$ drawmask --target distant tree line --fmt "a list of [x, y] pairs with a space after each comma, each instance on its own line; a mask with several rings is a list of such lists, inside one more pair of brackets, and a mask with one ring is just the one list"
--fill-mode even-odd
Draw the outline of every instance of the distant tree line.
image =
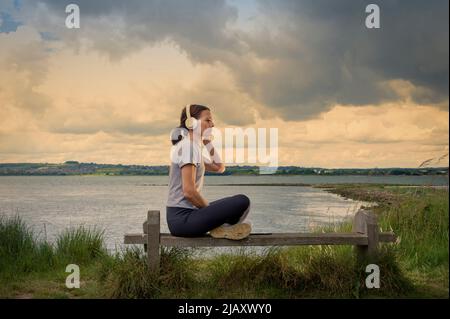
[[[61, 164], [45, 163], [6, 163], [0, 164], [0, 175], [84, 175], [112, 175], [116, 176], [125, 175], [168, 175], [169, 171], [169, 166], [165, 165], [157, 166], [135, 165], [109, 164], [85, 163], [81, 163], [77, 161], [67, 161]], [[429, 167], [423, 168], [380, 168], [362, 169], [358, 168], [340, 169], [309, 168], [293, 166], [282, 166], [277, 168], [275, 175], [362, 175], [366, 176], [371, 175], [377, 176], [396, 175], [408, 175], [412, 176], [429, 175], [448, 175], [448, 167], [433, 168]], [[228, 166], [223, 175], [260, 175], [260, 170], [258, 166]], [[206, 173], [206, 175], [218, 175], [213, 173]]]

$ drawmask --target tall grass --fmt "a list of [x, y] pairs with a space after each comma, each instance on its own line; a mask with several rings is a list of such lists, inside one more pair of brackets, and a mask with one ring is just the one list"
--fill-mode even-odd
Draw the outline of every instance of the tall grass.
[[423, 268], [431, 268], [443, 265], [448, 266], [448, 262], [449, 254], [448, 250], [449, 240], [449, 212], [448, 191], [432, 189], [416, 189], [412, 190], [405, 190], [400, 193], [409, 197], [407, 200], [399, 200], [393, 205], [384, 208], [385, 212], [381, 216], [381, 223], [382, 227], [394, 229], [396, 233], [400, 236], [400, 242], [398, 246], [398, 253], [407, 263], [410, 268], [420, 267]]
[[[215, 288], [224, 291], [246, 289], [264, 290], [271, 287], [276, 288], [281, 297], [313, 297], [346, 298], [366, 296], [374, 292], [365, 288], [365, 279], [368, 275], [365, 271], [366, 263], [356, 259], [351, 247], [310, 246], [308, 247], [297, 247], [286, 249], [268, 249], [265, 253], [257, 255], [244, 253], [237, 255], [222, 255], [212, 260], [210, 265], [211, 273], [210, 281]], [[382, 291], [375, 293], [388, 296], [397, 296], [408, 293], [413, 288], [397, 265], [391, 250], [383, 248], [378, 255], [369, 262], [376, 263], [384, 270], [381, 280]]]
[[358, 187], [354, 185], [342, 185], [337, 187], [332, 191], [344, 195], [349, 198], [361, 200], [374, 200], [379, 204], [372, 208], [379, 217], [379, 224], [383, 231], [393, 230], [399, 238], [397, 243], [389, 246], [398, 261], [397, 263], [415, 283], [416, 288], [422, 285], [422, 289], [432, 290], [436, 295], [448, 294], [449, 252], [449, 205], [448, 188], [418, 187], [372, 186], [366, 185]]
[[51, 244], [45, 241], [39, 241], [31, 229], [18, 216], [7, 218], [0, 215], [0, 276], [5, 277], [18, 277], [35, 272], [43, 272], [60, 268], [70, 263], [81, 264], [91, 263], [96, 259], [106, 255], [106, 250], [104, 247], [103, 232], [95, 229], [89, 229], [82, 227], [69, 229], [58, 235], [55, 244]]
[[145, 256], [141, 250], [137, 248], [127, 248], [122, 254], [118, 254], [107, 265], [103, 265], [101, 272], [101, 277], [104, 281], [108, 292], [108, 297], [115, 298], [153, 298], [157, 296], [159, 291], [158, 284], [158, 277], [156, 273], [149, 270], [147, 265]]
[[175, 248], [169, 249], [165, 248], [161, 248], [160, 272], [156, 272], [149, 269], [146, 260], [146, 256], [143, 250], [135, 247], [133, 247], [116, 254], [115, 258], [111, 262], [101, 269], [101, 278], [105, 284], [106, 288], [110, 297], [117, 298], [154, 298], [171, 296], [176, 297], [178, 293], [192, 288], [194, 281], [194, 276], [192, 264], [191, 252], [186, 249]]
[[141, 249], [130, 248], [119, 254], [102, 271], [102, 280], [110, 297], [117, 298], [257, 298], [265, 297], [284, 298], [318, 297], [337, 298], [357, 298], [371, 296], [402, 296], [412, 291], [412, 286], [399, 267], [392, 250], [384, 248], [371, 262], [375, 262], [382, 269], [381, 290], [370, 290], [365, 287], [365, 279], [368, 275], [365, 271], [366, 264], [356, 259], [350, 247], [340, 247], [321, 246], [317, 247], [300, 247], [287, 249], [271, 248], [259, 254], [249, 252], [244, 249], [238, 254], [222, 254], [209, 259], [199, 260], [192, 259], [191, 252], [185, 249], [175, 248], [161, 250], [161, 262], [160, 273], [151, 272], [147, 267], [145, 255]]
[[104, 246], [104, 231], [97, 230], [96, 228], [86, 228], [82, 226], [76, 228], [70, 228], [62, 232], [57, 238], [55, 246], [55, 252], [61, 261], [69, 262], [79, 264], [83, 264], [104, 256], [108, 253], [107, 252]]
[[28, 273], [35, 271], [43, 271], [54, 265], [56, 261], [55, 255], [51, 245], [45, 242], [38, 242], [30, 229], [19, 217], [7, 218], [0, 216], [0, 275], [10, 275]]

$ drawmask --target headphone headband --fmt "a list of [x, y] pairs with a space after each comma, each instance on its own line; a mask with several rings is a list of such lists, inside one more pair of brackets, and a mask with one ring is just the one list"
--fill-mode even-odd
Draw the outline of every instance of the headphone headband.
[[190, 110], [190, 106], [192, 105], [188, 104], [185, 108], [186, 108], [186, 113], [187, 119], [191, 118]]
[[197, 120], [191, 116], [190, 111], [190, 109], [191, 105], [186, 105], [186, 115], [185, 126], [189, 129], [195, 129], [197, 125]]

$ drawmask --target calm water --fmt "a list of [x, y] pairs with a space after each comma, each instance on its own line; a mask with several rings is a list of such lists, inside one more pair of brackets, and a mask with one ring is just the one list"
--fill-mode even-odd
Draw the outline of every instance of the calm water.
[[[59, 232], [68, 227], [81, 225], [98, 227], [105, 230], [105, 235], [108, 248], [113, 249], [122, 243], [124, 232], [142, 232], [142, 223], [146, 217], [146, 210], [158, 208], [161, 212], [162, 232], [168, 232], [165, 216], [165, 203], [167, 196], [167, 176], [132, 176], [128, 177], [78, 176], [0, 176], [0, 215], [7, 216], [18, 214], [42, 237], [52, 241]], [[252, 201], [249, 218], [255, 232], [295, 232], [308, 231], [319, 225], [338, 222], [347, 217], [351, 217], [361, 205], [368, 205], [368, 203], [347, 200], [319, 189], [302, 186], [295, 187], [277, 186], [246, 186], [242, 185], [222, 186], [217, 184], [299, 183], [315, 184], [320, 183], [370, 183], [448, 185], [448, 179], [444, 177], [411, 177], [311, 176], [207, 176], [204, 191], [205, 197], [210, 201], [238, 193], [246, 194]]]

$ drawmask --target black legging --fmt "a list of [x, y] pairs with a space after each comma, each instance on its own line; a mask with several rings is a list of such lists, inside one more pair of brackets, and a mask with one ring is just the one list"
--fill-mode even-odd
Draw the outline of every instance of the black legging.
[[206, 207], [199, 209], [195, 209], [176, 207], [167, 207], [167, 224], [172, 235], [180, 237], [195, 237], [204, 235], [209, 231], [225, 223], [231, 224], [235, 224], [246, 214], [247, 214], [250, 207], [250, 199], [245, 195], [240, 194], [213, 201]]

